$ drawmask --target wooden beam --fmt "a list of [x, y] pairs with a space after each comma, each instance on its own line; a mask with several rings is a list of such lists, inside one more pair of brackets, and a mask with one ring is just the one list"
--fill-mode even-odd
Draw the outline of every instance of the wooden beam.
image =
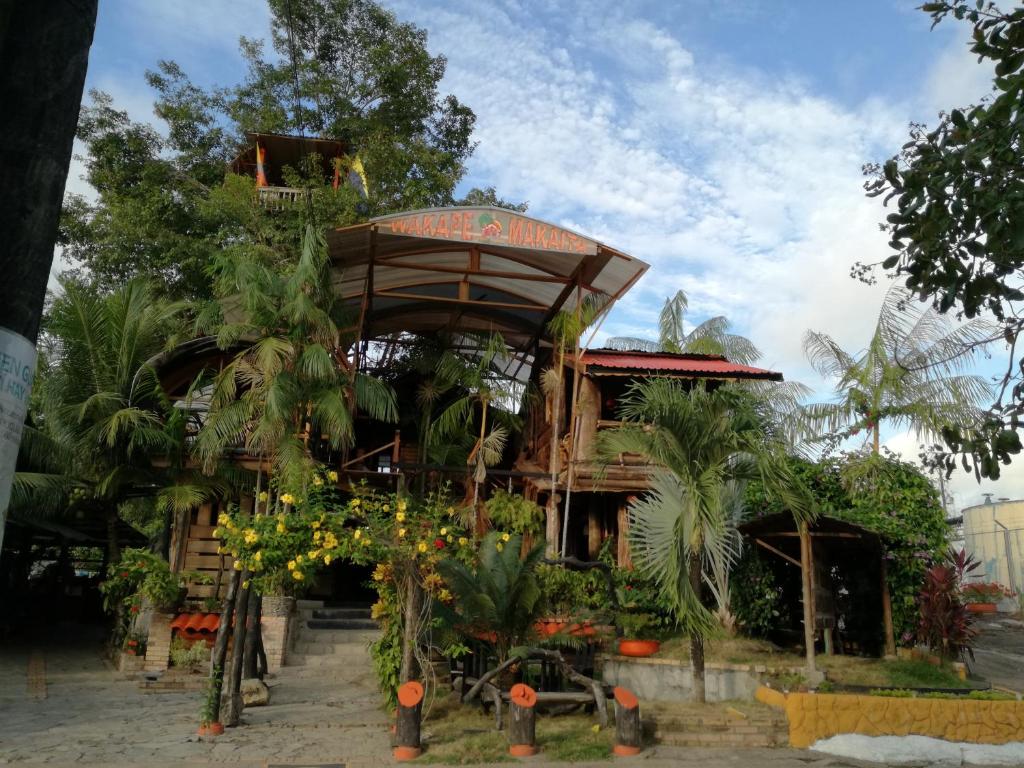
[[758, 538], [754, 541], [761, 547], [791, 563], [799, 568], [802, 567], [800, 561], [796, 559]]
[[387, 260], [379, 266], [391, 267], [421, 271], [457, 274], [465, 274], [505, 279], [520, 280], [526, 282], [540, 282], [560, 284], [566, 284], [571, 282], [571, 278], [552, 275], [523, 274], [509, 271], [453, 267], [439, 265], [411, 264]]
[[883, 620], [885, 640], [885, 656], [896, 656], [896, 648], [894, 634], [891, 599], [889, 590], [887, 568], [887, 562], [883, 553], [881, 558], [880, 567], [880, 585], [882, 598]]
[[807, 671], [812, 674], [815, 670], [814, 624], [813, 601], [813, 588], [811, 580], [811, 573], [813, 566], [811, 551], [811, 542], [806, 521], [799, 523], [800, 529], [802, 597]]
[[[842, 532], [809, 532], [809, 536], [813, 538], [847, 538], [856, 539], [863, 538], [863, 534]], [[767, 537], [798, 537], [802, 535], [798, 532], [767, 532], [760, 535]]]
[[400, 292], [385, 290], [378, 290], [373, 292], [373, 296], [390, 298], [411, 299], [428, 302], [462, 305], [471, 305], [542, 312], [548, 308], [544, 305], [527, 303], [501, 302], [486, 300], [476, 300], [465, 298], [452, 298]]

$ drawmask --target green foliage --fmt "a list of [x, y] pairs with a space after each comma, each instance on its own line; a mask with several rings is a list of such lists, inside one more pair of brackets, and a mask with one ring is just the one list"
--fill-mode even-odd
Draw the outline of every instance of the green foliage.
[[192, 672], [198, 672], [208, 664], [210, 659], [210, 649], [203, 640], [190, 641], [178, 635], [171, 641], [170, 654], [171, 665]]
[[540, 564], [537, 568], [537, 578], [541, 593], [542, 612], [545, 616], [577, 618], [607, 608], [608, 602], [607, 581], [598, 570], [579, 571], [556, 565]]
[[731, 605], [736, 617], [738, 626], [747, 635], [753, 637], [766, 637], [770, 631], [776, 627], [781, 596], [779, 587], [775, 582], [773, 571], [769, 568], [753, 546], [746, 548], [731, 574]]
[[524, 643], [532, 634], [542, 606], [536, 569], [543, 554], [544, 544], [538, 544], [520, 558], [521, 537], [490, 532], [481, 540], [477, 562], [473, 566], [450, 558], [438, 563], [438, 571], [448, 584], [455, 598], [449, 623], [472, 635], [493, 637], [499, 662], [508, 658], [511, 649]]
[[208, 680], [200, 713], [200, 725], [207, 726], [220, 720], [220, 706], [223, 671], [222, 667], [218, 666], [213, 669]]
[[[957, 311], [972, 319], [989, 313], [1004, 324], [1001, 334], [1011, 345], [1000, 397], [985, 423], [974, 428], [952, 428], [942, 434], [953, 454], [962, 453], [965, 469], [972, 458], [977, 474], [994, 479], [1021, 447], [1016, 431], [1024, 403], [1019, 362], [1014, 343], [1023, 325], [1014, 304], [1024, 298], [1018, 279], [1024, 260], [1024, 165], [1021, 152], [1020, 94], [1024, 85], [1024, 9], [1017, 7], [1004, 11], [991, 2], [950, 0], [922, 5], [935, 24], [951, 16], [972, 26], [971, 51], [995, 71], [990, 94], [980, 94], [974, 105], [942, 112], [934, 129], [912, 123], [909, 140], [888, 162], [866, 166], [871, 178], [865, 185], [868, 194], [895, 201], [895, 210], [887, 216], [885, 224], [893, 251], [880, 265], [905, 280], [907, 287], [921, 298], [930, 298], [940, 312]], [[858, 265], [854, 274], [867, 275], [873, 267]], [[950, 471], [956, 466], [954, 454], [944, 457]]]
[[[898, 639], [907, 633], [914, 634], [917, 622], [917, 596], [929, 563], [945, 552], [949, 531], [936, 489], [918, 467], [890, 456], [844, 454], [817, 462], [796, 458], [789, 459], [791, 471], [810, 492], [820, 513], [856, 524], [880, 535], [885, 545], [895, 633]], [[786, 504], [766, 498], [762, 482], [754, 481], [747, 487], [747, 508], [751, 514], [766, 515], [786, 512]]]
[[543, 532], [546, 520], [545, 511], [541, 506], [519, 494], [498, 490], [484, 504], [485, 509], [494, 527], [500, 529], [523, 535], [528, 534], [536, 536]]
[[[273, 51], [262, 41], [242, 38], [239, 51], [248, 71], [243, 81], [227, 87], [201, 88], [173, 61], [159, 61], [146, 79], [156, 93], [155, 110], [162, 129], [131, 121], [106, 94], [95, 92], [81, 113], [78, 135], [86, 150], [86, 178], [99, 194], [95, 202], [71, 194], [66, 201], [60, 233], [66, 256], [82, 264], [107, 287], [139, 274], [158, 278], [169, 296], [201, 299], [212, 294], [205, 268], [224, 246], [243, 240], [259, 244], [294, 225], [297, 212], [286, 207], [270, 216], [260, 215], [250, 179], [243, 194], [226, 200], [221, 188], [240, 189], [228, 176], [227, 165], [247, 144], [245, 132], [313, 135], [347, 142], [366, 168], [370, 198], [365, 202], [348, 186], [333, 191], [320, 171], [292, 167], [287, 183], [298, 187], [313, 183], [313, 203], [321, 220], [340, 226], [374, 214], [450, 204], [472, 149], [473, 112], [454, 96], [439, 93], [446, 59], [429, 54], [425, 32], [368, 0], [338, 3], [327, 0], [270, 0]], [[479, 197], [502, 204], [492, 190], [474, 190]]]
[[881, 689], [873, 689], [869, 690], [868, 695], [892, 698], [911, 698], [915, 696], [915, 692], [908, 689], [896, 689], [885, 688]]
[[168, 563], [161, 557], [143, 549], [125, 549], [120, 562], [108, 566], [107, 579], [99, 586], [104, 598], [104, 608], [112, 613], [118, 605], [130, 606], [137, 605], [140, 598], [148, 599], [158, 610], [171, 611], [180, 604], [181, 592], [187, 581], [197, 575], [189, 572], [172, 573]]

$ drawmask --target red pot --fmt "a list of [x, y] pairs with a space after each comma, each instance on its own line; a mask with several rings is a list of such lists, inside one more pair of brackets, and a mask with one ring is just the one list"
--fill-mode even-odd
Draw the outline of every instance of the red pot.
[[969, 612], [976, 614], [985, 614], [994, 613], [997, 611], [997, 607], [995, 603], [967, 603], [966, 607]]
[[660, 650], [660, 642], [655, 640], [620, 639], [618, 649], [620, 655], [635, 657], [649, 657]]
[[198, 730], [198, 735], [203, 736], [211, 736], [222, 735], [224, 732], [224, 725], [220, 722], [215, 722], [205, 725], [201, 725]]

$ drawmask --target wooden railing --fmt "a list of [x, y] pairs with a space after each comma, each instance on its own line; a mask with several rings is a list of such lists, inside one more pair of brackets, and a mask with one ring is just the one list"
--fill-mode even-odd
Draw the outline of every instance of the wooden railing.
[[266, 207], [273, 210], [279, 210], [300, 201], [305, 191], [299, 188], [281, 187], [269, 187], [258, 187], [257, 191], [259, 202]]

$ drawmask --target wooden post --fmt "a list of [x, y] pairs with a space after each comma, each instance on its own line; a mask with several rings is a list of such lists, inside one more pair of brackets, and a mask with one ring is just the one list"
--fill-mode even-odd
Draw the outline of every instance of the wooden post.
[[240, 689], [243, 657], [247, 620], [249, 589], [244, 586], [250, 577], [249, 569], [243, 569], [239, 576], [241, 583], [238, 588], [234, 608], [233, 634], [230, 665], [227, 669], [227, 700], [222, 702], [222, 712], [221, 719], [225, 726], [233, 727], [238, 725], [243, 707]]
[[602, 510], [597, 508], [592, 501], [587, 511], [588, 517], [587, 524], [588, 540], [587, 544], [588, 548], [588, 559], [597, 561], [600, 550], [602, 541]]
[[621, 502], [617, 510], [618, 536], [616, 543], [617, 553], [617, 563], [620, 568], [631, 569], [632, 565], [628, 539], [629, 526], [628, 505], [628, 499]]
[[558, 551], [560, 530], [560, 524], [559, 507], [560, 495], [552, 488], [548, 495], [546, 506], [546, 525], [545, 529], [546, 545], [546, 556], [550, 558], [557, 558], [559, 555]]
[[515, 757], [527, 757], [536, 754], [537, 750], [535, 742], [535, 707], [537, 700], [536, 691], [527, 685], [521, 683], [513, 686], [510, 691], [509, 712], [509, 754]]
[[396, 720], [396, 743], [392, 754], [397, 761], [406, 761], [416, 759], [422, 752], [420, 744], [420, 728], [422, 703], [424, 692], [422, 684], [417, 681], [410, 681], [401, 685], [398, 690], [398, 704]]
[[809, 674], [815, 672], [814, 633], [813, 594], [811, 579], [811, 570], [813, 566], [810, 550], [810, 538], [806, 521], [802, 521], [799, 525], [799, 530], [801, 561], [802, 593], [804, 628], [804, 635], [806, 650], [806, 663]]
[[612, 754], [618, 756], [635, 756], [641, 751], [642, 739], [639, 704], [638, 698], [629, 690], [618, 685], [613, 691], [615, 704], [616, 735]]
[[892, 613], [891, 597], [888, 584], [887, 567], [887, 560], [883, 551], [880, 566], [880, 583], [882, 602], [883, 622], [885, 637], [885, 655], [895, 657], [896, 651]]

